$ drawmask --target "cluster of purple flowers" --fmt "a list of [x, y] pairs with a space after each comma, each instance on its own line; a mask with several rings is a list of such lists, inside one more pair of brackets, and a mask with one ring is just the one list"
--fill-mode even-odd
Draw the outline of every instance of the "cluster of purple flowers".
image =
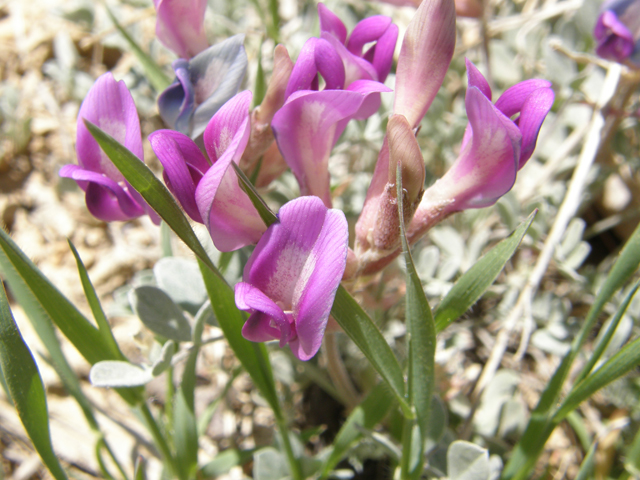
[[[319, 349], [338, 285], [343, 278], [375, 273], [396, 257], [400, 250], [398, 201], [403, 201], [409, 240], [415, 243], [430, 227], [453, 212], [492, 205], [513, 187], [517, 172], [532, 155], [540, 128], [555, 99], [548, 81], [528, 80], [508, 89], [494, 105], [489, 85], [474, 65], [467, 61], [469, 84], [465, 101], [469, 120], [458, 159], [445, 176], [424, 192], [425, 165], [414, 133], [441, 85], [452, 57], [455, 41], [455, 8], [452, 0], [423, 1], [405, 35], [397, 64], [394, 109], [361, 215], [357, 223], [353, 251], [349, 247], [348, 226], [343, 212], [332, 208], [328, 162], [333, 147], [351, 119], [366, 119], [380, 108], [380, 93], [392, 91], [383, 84], [391, 69], [399, 30], [387, 16], [373, 16], [358, 23], [350, 34], [340, 19], [320, 3], [320, 37], [307, 40], [294, 65], [283, 45], [276, 48], [273, 74], [262, 104], [251, 111], [252, 92], [238, 92], [248, 63], [240, 35], [209, 48], [203, 28], [205, 1], [155, 0], [158, 16], [157, 37], [181, 57], [173, 65], [177, 79], [158, 99], [159, 112], [170, 129], [153, 132], [148, 140], [164, 168], [164, 182], [192, 220], [204, 224], [219, 251], [232, 251], [251, 244], [256, 246], [235, 289], [237, 308], [251, 312], [243, 330], [244, 337], [254, 341], [279, 340], [281, 346], [287, 344], [302, 361], [313, 357]], [[136, 108], [126, 86], [108, 73], [98, 79], [79, 111], [77, 141], [78, 165], [65, 165], [59, 175], [73, 178], [86, 193], [87, 206], [93, 215], [106, 221], [128, 220], [148, 213], [155, 222], [159, 218], [116, 169], [86, 129], [83, 120], [90, 120], [143, 159], [142, 141]], [[303, 196], [283, 205], [278, 214], [278, 222], [267, 228], [246, 193], [240, 188], [232, 162], [254, 177], [258, 186], [266, 185], [288, 168], [296, 175]], [[398, 164], [403, 174], [404, 198], [398, 200], [395, 185]]]

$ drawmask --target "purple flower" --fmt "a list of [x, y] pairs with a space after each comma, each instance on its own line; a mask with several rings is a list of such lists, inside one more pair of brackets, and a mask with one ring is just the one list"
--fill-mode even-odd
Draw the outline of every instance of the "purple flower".
[[143, 152], [139, 118], [133, 99], [124, 82], [116, 82], [112, 74], [108, 72], [97, 79], [84, 100], [78, 113], [77, 128], [76, 149], [79, 165], [64, 165], [58, 175], [74, 179], [86, 194], [87, 208], [93, 216], [104, 221], [124, 221], [148, 214], [156, 224], [160, 219], [139, 194], [131, 186], [103, 151], [85, 126], [84, 120], [91, 122], [113, 137], [143, 161]]
[[425, 174], [424, 163], [412, 129], [417, 127], [437, 94], [450, 63], [455, 45], [455, 4], [449, 0], [423, 1], [411, 21], [404, 37], [396, 71], [394, 114], [389, 120], [386, 137], [379, 154], [374, 173], [361, 214], [356, 225], [356, 252], [365, 264], [396, 251], [400, 243], [397, 212], [396, 185], [396, 166], [400, 163], [403, 173], [403, 181], [407, 194], [403, 200], [405, 204], [405, 222], [409, 224], [421, 197]]
[[299, 182], [302, 195], [314, 195], [320, 197], [327, 207], [331, 206], [330, 187], [330, 177], [328, 169], [328, 161], [333, 147], [351, 119], [365, 119], [374, 113], [379, 107], [379, 92], [390, 91], [382, 83], [367, 80], [353, 82], [346, 90], [325, 90], [321, 91], [305, 90], [297, 91], [288, 98], [285, 104], [274, 116], [272, 126], [280, 151]]
[[[410, 244], [416, 242], [432, 227], [451, 214], [465, 209], [486, 207], [492, 205], [512, 188], [518, 171], [532, 155], [540, 128], [554, 101], [554, 95], [549, 81], [533, 79], [522, 82], [506, 90], [494, 105], [491, 101], [491, 90], [486, 80], [473, 64], [466, 60], [469, 85], [465, 100], [469, 123], [464, 135], [458, 159], [445, 175], [425, 191], [412, 219], [407, 228], [407, 238]], [[384, 213], [387, 204], [380, 205], [381, 200], [367, 197], [368, 213], [364, 210], [356, 226], [356, 252], [359, 262], [358, 272], [367, 275], [379, 271], [401, 252], [388, 230], [395, 225], [384, 216], [377, 215], [376, 210]], [[381, 153], [389, 171], [386, 175], [391, 179], [391, 167], [401, 162], [403, 170], [403, 184], [405, 167], [419, 179], [420, 168], [416, 159], [418, 145], [408, 134], [408, 123], [393, 120], [395, 116], [390, 119], [388, 130], [388, 147], [384, 147]], [[418, 197], [418, 184], [412, 181], [407, 190], [407, 198], [403, 199], [409, 203]], [[383, 200], [389, 188], [380, 193]]]
[[153, 0], [157, 13], [156, 34], [159, 40], [168, 48], [173, 51], [181, 58], [191, 58], [207, 48], [209, 44], [204, 29], [204, 18], [207, 4], [207, 0]]
[[166, 185], [180, 203], [186, 213], [195, 221], [199, 223], [204, 223], [195, 200], [196, 188], [202, 178], [211, 166], [208, 160], [203, 154], [194, 141], [184, 134], [171, 130], [157, 130], [149, 135], [149, 140], [153, 149], [164, 168], [163, 177]]
[[[321, 2], [318, 6], [320, 22], [321, 38], [329, 41], [344, 62], [346, 73], [346, 85], [360, 79], [369, 79], [384, 82], [390, 70], [398, 34], [398, 28], [389, 17], [378, 15], [364, 19], [355, 26], [347, 40], [347, 30], [342, 21]], [[363, 51], [364, 47], [374, 42], [367, 50]]]
[[603, 58], [619, 62], [630, 61], [637, 66], [640, 66], [640, 0], [610, 0], [604, 2], [601, 8], [601, 13], [597, 21], [594, 31], [594, 36], [597, 42], [596, 53]]
[[266, 227], [247, 195], [241, 188], [231, 162], [238, 163], [247, 145], [250, 131], [249, 106], [252, 98], [251, 92], [244, 91], [234, 96], [214, 115], [204, 131], [204, 145], [211, 164], [191, 139], [184, 134], [168, 130], [157, 131], [150, 135], [150, 141], [154, 151], [163, 165], [166, 184], [192, 219], [205, 225], [209, 231], [215, 246], [221, 251], [232, 251], [257, 242]]
[[220, 107], [238, 92], [247, 68], [247, 57], [243, 45], [244, 35], [236, 35], [220, 43], [210, 47], [189, 60], [179, 59], [172, 63], [177, 79], [158, 98], [158, 106], [161, 117], [169, 127], [195, 139], [202, 134], [209, 121]]
[[442, 84], [452, 58], [455, 45], [455, 3], [448, 0], [435, 0], [433, 1], [423, 1], [410, 22], [403, 40], [396, 71], [394, 113], [404, 115], [414, 128], [420, 123]]
[[244, 269], [243, 282], [238, 283], [235, 288], [236, 305], [239, 309], [252, 312], [242, 329], [243, 336], [251, 341], [260, 342], [278, 339], [281, 347], [288, 343], [296, 357], [306, 361], [313, 357], [319, 349], [337, 289], [345, 269], [348, 244], [348, 228], [346, 218], [341, 211], [326, 208], [320, 199], [313, 197], [300, 197], [284, 205], [280, 210], [278, 216], [279, 221], [270, 226], [260, 240]]
[[[302, 195], [314, 195], [320, 197], [327, 207], [331, 207], [330, 188], [330, 178], [328, 170], [328, 162], [331, 151], [350, 119], [366, 119], [378, 110], [380, 103], [380, 92], [391, 91], [380, 82], [369, 80], [358, 80], [345, 87], [345, 69], [342, 59], [330, 42], [325, 39], [311, 38], [305, 43], [291, 73], [285, 94], [286, 101], [282, 108], [274, 115], [271, 125], [280, 151], [299, 182]], [[318, 91], [318, 73], [325, 79], [325, 89]]]
[[442, 215], [471, 208], [480, 208], [492, 205], [512, 188], [516, 178], [517, 171], [521, 169], [533, 153], [540, 128], [554, 101], [554, 94], [548, 81], [535, 79], [524, 81], [506, 90], [494, 105], [491, 101], [491, 90], [486, 80], [474, 65], [466, 60], [469, 85], [465, 100], [469, 123], [464, 135], [458, 159], [445, 175], [426, 191], [410, 229], [414, 231], [421, 229], [424, 223], [433, 218], [435, 208]]

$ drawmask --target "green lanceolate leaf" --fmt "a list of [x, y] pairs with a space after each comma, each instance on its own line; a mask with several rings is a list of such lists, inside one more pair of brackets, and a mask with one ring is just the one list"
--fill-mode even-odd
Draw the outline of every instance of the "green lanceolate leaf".
[[335, 438], [331, 452], [324, 462], [321, 471], [321, 478], [326, 478], [340, 461], [346, 456], [349, 450], [356, 441], [362, 437], [362, 429], [371, 430], [384, 419], [394, 402], [394, 397], [386, 384], [383, 382], [374, 387], [364, 401], [353, 410], [343, 425]]
[[215, 315], [222, 330], [230, 346], [239, 360], [277, 416], [282, 416], [281, 410], [275, 389], [275, 385], [268, 355], [264, 345], [246, 340], [242, 335], [241, 331], [246, 319], [245, 314], [236, 308], [233, 291], [224, 280], [215, 275], [200, 262], [200, 267]]
[[571, 348], [562, 360], [542, 394], [522, 437], [516, 446], [502, 474], [502, 478], [506, 480], [526, 478], [555, 426], [551, 421], [552, 412], [557, 403], [566, 379], [576, 357], [589, 336], [598, 317], [606, 304], [618, 289], [619, 290], [635, 271], [640, 263], [640, 224], [626, 243], [598, 293], [594, 302], [587, 315], [579, 334], [572, 343]]
[[248, 450], [229, 449], [220, 453], [212, 460], [201, 468], [199, 474], [199, 478], [208, 479], [214, 479], [227, 473], [232, 468], [238, 465], [243, 465], [252, 459], [256, 449]]
[[122, 355], [103, 310], [98, 297], [84, 265], [73, 243], [68, 238], [68, 242], [76, 261], [84, 292], [91, 309], [99, 331], [104, 340], [110, 347], [115, 357], [121, 357]]
[[170, 79], [150, 56], [144, 52], [131, 36], [126, 31], [120, 24], [115, 16], [107, 6], [105, 5], [108, 14], [114, 25], [123, 36], [129, 45], [132, 51], [144, 69], [149, 81], [157, 92], [161, 92], [167, 88], [171, 83]]
[[[435, 361], [436, 333], [434, 319], [420, 280], [416, 271], [406, 237], [404, 222], [402, 175], [401, 166], [398, 162], [396, 176], [398, 213], [400, 221], [400, 234], [406, 270], [406, 309], [405, 316], [407, 328], [408, 352], [408, 384], [409, 402], [415, 408], [417, 425], [420, 431], [420, 437], [417, 466], [412, 467], [411, 476], [415, 478], [420, 476], [423, 467], [422, 458], [422, 452], [427, 441], [431, 405], [435, 379]], [[404, 445], [404, 449], [409, 449], [411, 445]], [[403, 451], [403, 456], [410, 453]]]
[[438, 306], [434, 315], [437, 332], [441, 332], [451, 323], [457, 319], [469, 309], [484, 293], [493, 283], [504, 267], [514, 254], [536, 215], [537, 209], [507, 238], [502, 241], [481, 258], [466, 272], [458, 280]]
[[24, 342], [11, 313], [3, 286], [0, 283], [0, 364], [13, 401], [25, 429], [42, 460], [56, 480], [66, 480], [67, 476], [60, 465], [52, 448], [49, 426], [48, 413], [44, 387], [33, 357], [27, 346]]
[[193, 346], [185, 365], [180, 386], [176, 394], [174, 417], [174, 443], [176, 451], [176, 459], [178, 474], [181, 479], [186, 480], [194, 477], [197, 469], [198, 451], [198, 432], [195, 411], [196, 365], [201, 343], [201, 338], [204, 325], [204, 316], [200, 316], [193, 328]]
[[618, 309], [614, 317], [608, 326], [606, 332], [596, 346], [592, 355], [591, 355], [583, 369], [575, 380], [576, 384], [580, 383], [592, 370], [599, 360], [606, 349], [627, 309], [640, 286], [640, 282], [638, 282], [627, 295], [623, 302]]
[[[92, 365], [103, 360], [124, 360], [123, 356], [116, 356], [97, 328], [77, 310], [75, 306], [62, 294], [55, 287], [15, 244], [6, 232], [0, 228], [0, 268], [28, 314], [38, 323], [39, 327], [46, 331], [48, 319], [54, 323], [88, 362]], [[57, 349], [51, 340], [47, 346], [55, 365], [62, 368], [60, 374], [68, 373], [63, 356], [56, 354]], [[141, 390], [123, 390], [119, 392], [128, 403], [133, 404], [140, 402]], [[53, 332], [48, 332], [47, 337], [55, 338]], [[47, 315], [47, 320], [42, 320], [42, 311]], [[69, 379], [75, 375], [69, 374]], [[73, 384], [65, 382], [68, 386]]]
[[210, 268], [215, 274], [220, 275], [208, 256], [205, 250], [199, 241], [187, 219], [171, 194], [142, 161], [112, 137], [90, 122], [85, 120], [85, 125], [105, 153], [135, 190], [139, 192], [145, 200], [184, 242], [202, 262]]
[[581, 403], [587, 399], [597, 391], [627, 373], [640, 364], [640, 337], [626, 345], [621, 350], [608, 360], [598, 369], [572, 388], [569, 394], [553, 417], [554, 422], [560, 422], [570, 412], [574, 410]]
[[92, 428], [97, 429], [98, 425], [93, 414], [93, 408], [81, 389], [79, 381], [68, 362], [63, 352], [52, 321], [47, 313], [34, 298], [30, 290], [13, 268], [9, 264], [5, 264], [6, 258], [0, 251], [0, 265], [10, 285], [13, 295], [23, 308], [26, 314], [47, 351], [48, 356], [46, 360], [54, 369], [60, 378], [66, 390], [75, 398], [82, 410], [88, 423]]
[[405, 416], [410, 418], [414, 416], [411, 408], [406, 401], [403, 374], [397, 359], [378, 328], [358, 303], [341, 284], [338, 288], [332, 309], [331, 314], [345, 332], [359, 348], [382, 377], [384, 381], [388, 383], [397, 400]]

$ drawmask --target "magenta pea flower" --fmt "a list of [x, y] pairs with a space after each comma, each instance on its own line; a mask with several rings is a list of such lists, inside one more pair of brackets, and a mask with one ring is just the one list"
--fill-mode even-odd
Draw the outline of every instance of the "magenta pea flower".
[[628, 60], [633, 64], [640, 67], [640, 0], [608, 0], [601, 5], [601, 12], [595, 25], [594, 36], [597, 42], [596, 53], [601, 57], [622, 63]]
[[154, 151], [163, 165], [165, 182], [190, 217], [206, 226], [216, 247], [221, 251], [232, 251], [257, 242], [267, 228], [247, 195], [239, 186], [237, 176], [230, 163], [238, 163], [247, 145], [250, 132], [249, 108], [252, 97], [251, 91], [244, 91], [234, 96], [214, 115], [204, 131], [203, 141], [209, 160], [201, 152], [193, 140], [181, 133], [168, 130], [157, 131], [150, 135], [150, 141]]
[[455, 6], [451, 0], [435, 0], [421, 2], [404, 35], [396, 71], [394, 114], [389, 120], [387, 135], [379, 154], [374, 173], [361, 214], [356, 225], [356, 252], [365, 264], [395, 251], [400, 244], [396, 198], [396, 165], [400, 164], [403, 171], [403, 185], [410, 185], [404, 211], [406, 224], [410, 222], [422, 194], [425, 172], [423, 160], [415, 137], [411, 131], [418, 126], [439, 90], [452, 58], [455, 44]]
[[330, 187], [330, 177], [328, 169], [328, 163], [331, 151], [350, 119], [366, 119], [379, 108], [379, 92], [391, 91], [381, 83], [369, 80], [360, 80], [353, 83], [343, 90], [325, 90], [321, 91], [305, 90], [297, 91], [288, 98], [284, 105], [274, 116], [272, 126], [279, 148], [285, 160], [298, 180], [302, 195], [314, 195], [320, 197], [327, 207], [331, 206]]
[[149, 140], [156, 155], [163, 166], [163, 178], [167, 187], [171, 191], [190, 218], [199, 223], [204, 223], [195, 200], [196, 188], [202, 178], [212, 165], [191, 138], [179, 132], [171, 130], [157, 130], [149, 135]]
[[156, 33], [159, 40], [168, 48], [174, 52], [181, 58], [187, 59], [193, 57], [204, 50], [209, 46], [204, 28], [204, 20], [207, 4], [207, 0], [153, 0], [157, 12]]
[[[278, 146], [284, 158], [299, 182], [302, 195], [314, 195], [320, 197], [327, 207], [331, 206], [328, 160], [332, 149], [348, 123], [352, 119], [364, 119], [376, 112], [380, 104], [380, 92], [386, 92], [391, 90], [379, 82], [371, 80], [358, 80], [345, 87], [345, 70], [343, 61], [329, 41], [323, 39], [311, 38], [305, 44], [293, 68], [285, 94], [286, 101], [281, 109], [276, 112], [271, 124]], [[318, 73], [325, 79], [325, 89], [318, 91]]]
[[[347, 85], [359, 79], [366, 79], [384, 82], [390, 70], [398, 34], [398, 28], [389, 17], [378, 15], [361, 20], [354, 28], [348, 37], [347, 29], [341, 20], [322, 3], [318, 4], [318, 11], [320, 22], [321, 38], [330, 42], [345, 64]], [[365, 52], [364, 47], [368, 46]]]
[[76, 149], [79, 165], [64, 165], [59, 172], [60, 176], [74, 179], [85, 193], [87, 208], [94, 217], [104, 221], [125, 221], [148, 214], [155, 223], [159, 223], [159, 217], [148, 205], [139, 193], [135, 191], [103, 151], [86, 127], [84, 120], [91, 122], [113, 137], [142, 161], [143, 151], [139, 118], [132, 96], [123, 81], [116, 82], [111, 72], [107, 72], [97, 79], [85, 98], [78, 113], [76, 145]]
[[260, 240], [244, 269], [243, 280], [235, 286], [236, 307], [252, 313], [242, 329], [242, 335], [250, 341], [261, 342], [278, 339], [281, 347], [288, 343], [296, 357], [304, 361], [313, 357], [320, 347], [337, 289], [345, 270], [348, 245], [348, 224], [342, 211], [327, 208], [319, 198], [308, 196], [290, 201], [279, 210], [277, 222], [270, 226]]
[[445, 175], [426, 191], [409, 230], [414, 237], [427, 226], [432, 224], [437, 209], [439, 218], [450, 213], [472, 208], [482, 208], [492, 205], [513, 187], [517, 173], [526, 163], [534, 151], [540, 128], [554, 102], [554, 94], [549, 81], [534, 79], [521, 82], [505, 91], [494, 105], [491, 101], [491, 90], [486, 80], [475, 66], [468, 59], [466, 63], [469, 84], [465, 100], [469, 123], [464, 135], [458, 159]]
[[158, 98], [158, 109], [163, 120], [169, 127], [195, 139], [202, 135], [209, 121], [220, 107], [238, 92], [247, 69], [247, 57], [243, 46], [244, 35], [239, 34], [208, 48], [189, 60], [180, 58], [172, 63], [177, 78]]

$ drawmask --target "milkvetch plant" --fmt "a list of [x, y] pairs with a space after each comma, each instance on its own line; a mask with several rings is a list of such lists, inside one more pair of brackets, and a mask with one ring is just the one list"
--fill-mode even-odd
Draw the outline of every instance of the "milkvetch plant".
[[[458, 431], [446, 421], [450, 407], [442, 400], [436, 375], [437, 336], [469, 310], [494, 283], [524, 240], [537, 212], [529, 212], [512, 234], [496, 229], [496, 245], [476, 257], [440, 298], [427, 298], [419, 242], [440, 223], [457, 213], [490, 208], [513, 189], [518, 175], [524, 176], [555, 100], [554, 85], [546, 79], [527, 79], [506, 87], [494, 102], [495, 87], [470, 60], [465, 59], [467, 85], [451, 87], [456, 37], [456, 7], [453, 0], [423, 0], [407, 26], [394, 59], [400, 29], [389, 16], [378, 14], [345, 22], [321, 2], [317, 7], [318, 37], [307, 38], [298, 48], [283, 44], [264, 43], [258, 56], [249, 44], [256, 31], [240, 33], [210, 45], [206, 22], [206, 1], [155, 0], [157, 39], [177, 56], [168, 69], [146, 56], [147, 70], [176, 76], [157, 96], [158, 113], [166, 128], [153, 131], [146, 137], [163, 171], [158, 175], [146, 164], [139, 118], [131, 91], [109, 71], [97, 79], [78, 111], [76, 144], [77, 164], [63, 166], [59, 175], [73, 179], [84, 192], [87, 210], [102, 222], [124, 222], [146, 215], [162, 225], [166, 248], [175, 233], [196, 258], [175, 258], [168, 247], [149, 284], [135, 286], [124, 296], [126, 305], [153, 334], [155, 351], [137, 365], [123, 355], [78, 251], [70, 244], [94, 321], [87, 320], [4, 232], [0, 230], [0, 269], [16, 299], [26, 307], [58, 372], [70, 371], [51, 324], [56, 326], [92, 366], [89, 377], [95, 388], [113, 387], [145, 424], [168, 479], [214, 478], [252, 459], [254, 478], [342, 478], [348, 473], [336, 469], [344, 459], [357, 469], [358, 446], [376, 445], [383, 449], [394, 478], [492, 479], [488, 442], [474, 437], [475, 444], [455, 438], [470, 438], [476, 403]], [[580, 331], [545, 390], [519, 441], [504, 456], [503, 478], [527, 478], [554, 428], [595, 392], [634, 369], [640, 361], [640, 345], [633, 339], [608, 359], [605, 352], [636, 291], [634, 286], [615, 309], [610, 325], [574, 383], [568, 381], [570, 369], [610, 299], [629, 281], [640, 263], [640, 230], [634, 232], [606, 277]], [[200, 443], [217, 404], [200, 412], [197, 396], [198, 363], [203, 350], [213, 342], [225, 342], [251, 380], [261, 402], [271, 410], [276, 434], [272, 446], [226, 451], [207, 461]], [[6, 298], [0, 288], [0, 362], [9, 393], [38, 452], [56, 480], [67, 478], [51, 446], [45, 394], [29, 348], [21, 339]], [[308, 448], [310, 439], [320, 434], [296, 429], [284, 373], [272, 367], [272, 353], [281, 361], [286, 351], [295, 367], [352, 410], [333, 439], [320, 452]], [[459, 94], [469, 123], [457, 139], [456, 158], [438, 179], [424, 159], [424, 142], [437, 146], [441, 138], [426, 138], [419, 130], [446, 88]], [[344, 184], [335, 184], [336, 156], [356, 150], [354, 136], [375, 128], [379, 136], [361, 141], [373, 145], [375, 161], [366, 190], [345, 212]], [[609, 2], [595, 27], [599, 54], [620, 61], [633, 58], [629, 28], [633, 3]], [[123, 464], [106, 440], [76, 379], [65, 381], [96, 434], [96, 453], [105, 477], [144, 477], [143, 467]], [[338, 333], [343, 331], [370, 366], [369, 374], [356, 379], [343, 360], [354, 350], [342, 349]], [[277, 1], [269, 1], [268, 13], [260, 1], [253, 5], [265, 23], [263, 33], [275, 39], [280, 20]], [[155, 409], [142, 387], [162, 374], [168, 378], [162, 408]], [[260, 64], [253, 89], [245, 77], [253, 78], [252, 62], [273, 48], [272, 76], [265, 82]], [[376, 321], [384, 308], [400, 319], [401, 341]], [[398, 293], [396, 299], [375, 311], [369, 307], [388, 284]], [[359, 174], [351, 161], [346, 185]], [[208, 238], [197, 236], [200, 225]], [[231, 388], [236, 370], [223, 392]]]

